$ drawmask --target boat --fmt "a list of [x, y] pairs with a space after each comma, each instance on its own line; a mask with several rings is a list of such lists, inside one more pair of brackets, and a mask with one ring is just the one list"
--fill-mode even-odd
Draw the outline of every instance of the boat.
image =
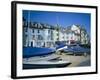
[[60, 51], [64, 51], [63, 50], [68, 48], [68, 44], [67, 46], [64, 42], [59, 41], [57, 42], [56, 43], [56, 52]]
[[59, 58], [55, 58], [53, 59], [47, 60], [43, 59], [45, 60], [39, 60], [35, 61], [31, 60], [30, 61], [28, 60], [27, 62], [27, 60], [23, 62], [24, 66], [23, 65], [23, 69], [28, 69], [41, 68], [52, 68], [65, 67], [69, 65], [70, 64], [72, 64], [68, 61], [66, 61]]
[[23, 57], [23, 62], [29, 61], [33, 62], [31, 61], [38, 61], [45, 60], [49, 60], [57, 58], [59, 58], [59, 56], [54, 54], [46, 54], [48, 55], [43, 55], [30, 57], [26, 58], [28, 57], [24, 58]]
[[27, 69], [42, 68], [57, 67], [63, 67], [68, 65], [69, 63], [70, 65], [70, 61], [66, 61], [61, 59], [58, 55], [54, 54], [56, 50], [57, 49], [47, 48], [41, 47], [43, 48], [37, 47], [28, 47], [26, 48], [27, 47], [23, 48], [23, 69]]
[[23, 58], [28, 58], [36, 56], [40, 56], [47, 55], [54, 53], [56, 50], [52, 48], [39, 47], [23, 47]]
[[84, 55], [85, 56], [88, 54], [86, 53], [90, 53], [90, 49], [88, 48], [81, 47], [81, 46], [77, 44], [78, 45], [71, 46], [66, 49], [64, 49], [64, 52], [71, 52], [75, 55], [76, 54], [80, 54], [80, 53]]

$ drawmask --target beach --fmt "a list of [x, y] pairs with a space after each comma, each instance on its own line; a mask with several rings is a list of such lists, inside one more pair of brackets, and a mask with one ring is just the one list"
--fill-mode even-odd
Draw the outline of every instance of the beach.
[[[62, 65], [62, 66], [67, 68], [67, 67], [86, 67], [86, 66], [91, 66], [91, 55], [89, 54], [87, 56], [85, 56], [81, 54], [81, 55], [78, 54], [78, 55], [75, 55], [71, 53], [64, 53], [64, 52], [61, 52], [61, 53], [56, 53], [51, 55], [51, 56], [48, 56], [52, 58], [54, 58], [54, 56], [59, 57], [59, 59], [61, 59], [62, 61], [66, 61], [67, 62], [68, 61], [68, 63], [64, 65]], [[33, 63], [33, 64], [23, 64], [23, 69], [37, 69], [40, 68], [43, 69], [43, 68], [60, 68], [61, 65], [57, 67], [57, 65], [54, 66], [55, 65], [51, 66], [51, 65], [45, 65], [45, 66], [41, 65], [40, 64], [36, 65], [36, 64], [34, 64], [34, 63], [36, 63], [36, 62], [34, 62], [34, 60], [35, 58], [30, 58], [30, 61], [28, 62]], [[41, 63], [42, 64], [43, 63], [44, 64], [47, 58], [49, 59], [48, 57], [47, 58], [42, 58], [39, 63]], [[41, 61], [43, 61], [41, 62]], [[38, 58], [37, 58], [38, 59]], [[39, 60], [38, 61], [39, 61]]]
[[91, 55], [89, 53], [87, 56], [81, 55], [75, 55], [66, 53], [62, 52], [64, 53], [58, 54], [56, 55], [61, 56], [59, 57], [63, 60], [67, 60], [71, 62], [71, 64], [66, 67], [72, 67], [85, 66], [90, 66], [91, 64]]

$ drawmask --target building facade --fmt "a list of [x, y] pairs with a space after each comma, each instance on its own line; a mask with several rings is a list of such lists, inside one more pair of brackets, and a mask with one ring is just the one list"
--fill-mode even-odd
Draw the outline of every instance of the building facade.
[[88, 44], [89, 42], [89, 35], [87, 33], [86, 29], [83, 27], [79, 25], [71, 25], [73, 26], [69, 26], [67, 29], [67, 43], [70, 44], [78, 43], [83, 44]]
[[23, 24], [23, 46], [28, 47], [28, 46], [37, 47], [53, 47], [55, 46], [55, 42], [58, 41], [65, 41], [67, 45], [68, 44], [72, 44], [76, 43], [87, 44], [89, 43], [89, 37], [84, 27], [82, 27], [78, 25], [73, 25], [65, 28], [58, 25], [57, 26], [53, 26], [48, 24], [45, 24], [37, 22], [28, 22], [24, 21]]
[[30, 23], [29, 25], [28, 21], [26, 25], [24, 22], [23, 27], [23, 46], [27, 46], [25, 47], [29, 46], [38, 47], [49, 47], [54, 46], [54, 37], [53, 32], [54, 34], [54, 28], [53, 30], [52, 26], [45, 24], [43, 24], [35, 22]]

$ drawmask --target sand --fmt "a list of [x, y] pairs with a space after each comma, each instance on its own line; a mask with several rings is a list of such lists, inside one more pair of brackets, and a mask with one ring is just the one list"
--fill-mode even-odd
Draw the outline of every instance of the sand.
[[87, 56], [81, 55], [76, 55], [63, 53], [61, 54], [56, 54], [59, 55], [62, 60], [66, 60], [71, 62], [72, 63], [68, 66], [66, 67], [71, 67], [84, 66], [90, 66], [91, 64], [90, 65], [91, 61], [89, 53]]

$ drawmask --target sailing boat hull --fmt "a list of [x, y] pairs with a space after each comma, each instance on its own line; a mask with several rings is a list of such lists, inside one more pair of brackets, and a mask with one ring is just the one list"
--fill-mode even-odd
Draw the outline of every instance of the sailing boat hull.
[[52, 68], [65, 67], [69, 65], [70, 64], [72, 64], [68, 61], [65, 61], [62, 60], [54, 62], [50, 61], [41, 61], [37, 62], [29, 63], [24, 64], [23, 70], [24, 69], [30, 69], [43, 68]]

